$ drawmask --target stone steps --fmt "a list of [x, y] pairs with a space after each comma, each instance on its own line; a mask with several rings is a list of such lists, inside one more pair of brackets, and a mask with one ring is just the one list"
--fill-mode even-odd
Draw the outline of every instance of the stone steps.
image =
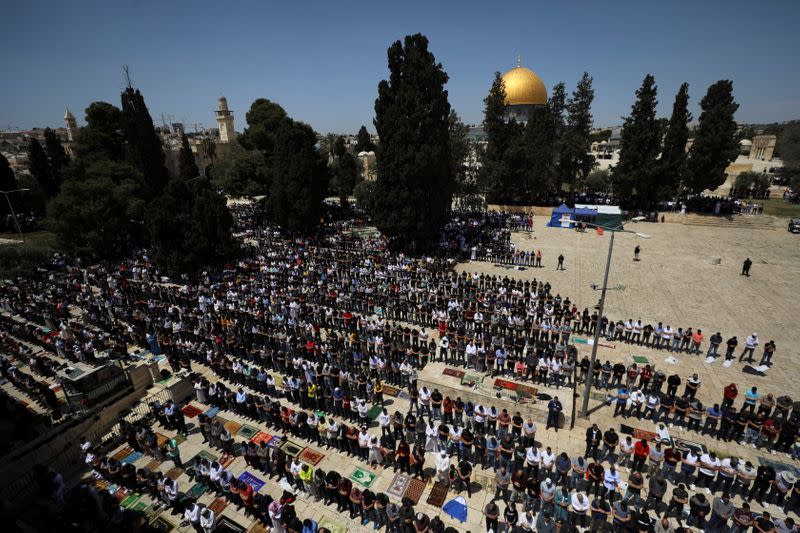
[[750, 229], [775, 230], [776, 226], [773, 217], [765, 216], [736, 216], [731, 218], [708, 216], [694, 215], [688, 214], [683, 219], [681, 224], [695, 226], [716, 227]]

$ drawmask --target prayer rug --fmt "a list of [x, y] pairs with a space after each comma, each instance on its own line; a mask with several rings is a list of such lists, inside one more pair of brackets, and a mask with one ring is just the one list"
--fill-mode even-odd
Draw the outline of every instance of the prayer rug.
[[201, 450], [200, 452], [189, 461], [189, 464], [194, 464], [198, 458], [205, 459], [210, 463], [214, 462], [218, 460], [218, 456], [215, 455], [205, 450]]
[[442, 374], [460, 379], [464, 377], [465, 373], [464, 371], [453, 368], [447, 367], [443, 370]]
[[248, 533], [269, 533], [270, 530], [267, 530], [266, 527], [259, 522], [255, 522], [251, 528], [249, 529]]
[[633, 356], [632, 357], [633, 361], [639, 365], [639, 364], [644, 365], [650, 364], [649, 360], [647, 357], [635, 355]]
[[395, 473], [395, 475], [389, 487], [386, 491], [387, 495], [395, 497], [399, 500], [403, 497], [410, 482], [410, 476], [402, 472]]
[[441, 482], [437, 481], [434, 485], [431, 491], [427, 500], [427, 503], [436, 507], [440, 507], [444, 504], [449, 486]]
[[223, 427], [230, 422], [230, 420], [219, 415], [217, 415], [216, 417], [215, 415], [213, 422], [219, 422]]
[[157, 471], [158, 468], [162, 462], [156, 459], [150, 461], [144, 468], [150, 471], [153, 472]]
[[216, 514], [214, 515], [219, 516], [222, 511], [228, 506], [228, 500], [223, 497], [217, 497], [208, 507]]
[[226, 453], [225, 452], [219, 460], [219, 464], [224, 468], [227, 468], [236, 458], [236, 456]]
[[708, 450], [705, 445], [695, 442], [690, 441], [685, 439], [673, 437], [673, 443], [675, 447], [679, 450], [683, 452], [687, 451], [690, 449], [697, 455], [699, 456], [707, 452]]
[[634, 428], [632, 435], [633, 439], [639, 440], [654, 441], [657, 439], [657, 434], [654, 432], [637, 428]]
[[157, 444], [158, 448], [161, 448], [166, 444], [169, 439], [170, 438], [161, 433], [156, 432]]
[[390, 385], [384, 384], [383, 387], [383, 391], [384, 395], [389, 396], [396, 397], [399, 395], [400, 389]]
[[99, 479], [100, 480], [95, 480], [95, 486], [96, 490], [100, 491], [105, 490], [109, 487], [109, 483], [105, 480]]
[[116, 491], [114, 495], [117, 501], [121, 503], [123, 501], [131, 494], [131, 491], [123, 487], [121, 487]]
[[595, 392], [590, 392], [590, 398], [594, 400], [599, 401], [604, 403], [608, 401], [608, 395], [607, 393]]
[[153, 528], [157, 531], [164, 532], [169, 532], [176, 528], [172, 523], [162, 516], [158, 516], [151, 524], [152, 528]]
[[367, 413], [368, 418], [371, 420], [376, 420], [381, 413], [383, 409], [383, 407], [379, 404], [375, 404], [377, 405], [372, 406]]
[[229, 421], [224, 424], [224, 428], [228, 430], [229, 431], [231, 435], [236, 435], [242, 426], [243, 425], [235, 421]]
[[131, 507], [130, 508], [132, 511], [142, 513], [148, 508], [149, 504], [145, 501], [139, 500]]
[[761, 465], [767, 465], [773, 467], [777, 473], [787, 470], [796, 475], [796, 477], [800, 477], [800, 469], [792, 465], [780, 462], [767, 457], [763, 457], [759, 456], [758, 460]]
[[132, 464], [143, 456], [143, 452], [133, 452], [127, 456], [123, 459], [122, 459], [121, 463], [126, 464]]
[[511, 381], [499, 378], [496, 378], [494, 382], [494, 388], [499, 389], [505, 389], [513, 391], [517, 389], [517, 384]]
[[319, 529], [325, 528], [332, 533], [347, 533], [347, 528], [336, 522], [332, 519], [326, 516], [320, 520], [318, 525]]
[[273, 436], [268, 442], [268, 447], [272, 448], [273, 449], [280, 449], [283, 443], [283, 437], [279, 436]]
[[310, 447], [307, 447], [298, 455], [298, 459], [312, 466], [316, 466], [325, 456], [323, 453]]
[[461, 379], [461, 385], [471, 387], [483, 383], [483, 376], [472, 374], [465, 374]]
[[186, 441], [186, 437], [182, 434], [181, 433], [177, 433], [174, 438], [175, 439], [177, 444], [180, 444]]
[[245, 470], [238, 478], [239, 480], [244, 482], [248, 484], [253, 488], [254, 492], [258, 492], [265, 484], [265, 482], [257, 477], [253, 474]]
[[118, 461], [120, 461], [129, 455], [134, 452], [133, 448], [126, 446], [126, 447], [122, 449], [113, 455], [112, 458]]
[[574, 344], [582, 344], [584, 345], [589, 344], [588, 340], [583, 338], [577, 337], [573, 337], [572, 340]]
[[490, 476], [483, 474], [475, 474], [475, 481], [485, 490], [490, 493], [493, 493], [495, 489], [495, 480], [494, 476]]
[[419, 501], [423, 492], [427, 485], [425, 481], [416, 478], [412, 478], [404, 496], [410, 499], [414, 502], [415, 506]]
[[186, 495], [196, 500], [206, 492], [207, 492], [208, 488], [205, 484], [201, 483], [197, 483], [190, 488]]
[[172, 480], [177, 480], [179, 476], [183, 473], [182, 469], [178, 467], [173, 467], [173, 468], [169, 470], [166, 474], [166, 476]]
[[377, 474], [368, 470], [363, 469], [357, 466], [350, 475], [349, 479], [361, 485], [365, 488], [370, 488], [372, 484], [375, 480], [377, 478]]
[[288, 440], [280, 445], [280, 449], [287, 455], [293, 457], [297, 457], [303, 450], [303, 446], [300, 445], [292, 441]]
[[191, 404], [188, 404], [180, 410], [189, 418], [195, 418], [200, 414], [204, 412], [197, 407]]
[[538, 388], [525, 384], [517, 384], [517, 392], [522, 393], [528, 395], [534, 399], [538, 393]]
[[236, 436], [246, 439], [250, 439], [258, 433], [258, 429], [252, 426], [246, 424], [241, 426], [236, 433]]
[[209, 418], [209, 419], [213, 418], [218, 414], [220, 410], [218, 407], [214, 406], [209, 409], [205, 412], [205, 416]]
[[254, 435], [250, 440], [250, 441], [255, 443], [259, 445], [262, 441], [268, 444], [273, 437], [267, 433], [260, 431]]

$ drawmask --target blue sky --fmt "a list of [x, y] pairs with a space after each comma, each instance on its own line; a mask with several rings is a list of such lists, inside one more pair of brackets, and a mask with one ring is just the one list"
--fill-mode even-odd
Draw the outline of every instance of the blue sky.
[[224, 94], [235, 113], [237, 130], [244, 128], [244, 114], [254, 98], [265, 97], [281, 104], [292, 117], [310, 123], [317, 131], [355, 132], [362, 123], [371, 128], [378, 81], [387, 77], [386, 50], [393, 41], [416, 31], [427, 35], [434, 54], [449, 74], [449, 102], [468, 124], [482, 121], [482, 102], [495, 72], [514, 67], [517, 55], [551, 87], [563, 80], [571, 90], [585, 69], [595, 78], [595, 126], [615, 125], [629, 112], [635, 92], [646, 72], [655, 75], [659, 90], [659, 114], [668, 115], [680, 82], [689, 81], [693, 115], [699, 116], [698, 103], [710, 83], [722, 78], [732, 79], [741, 122], [781, 121], [800, 117], [797, 22], [800, 9], [798, 0], [691, 0], [648, 1], [624, 0], [552, 2], [426, 1], [318, 2], [138, 0], [79, 0], [74, 2], [26, 0], [6, 9], [0, 19], [0, 43], [4, 52], [3, 81], [0, 85], [0, 127], [60, 126], [66, 105], [83, 122], [83, 111], [91, 101], [103, 100], [118, 105], [123, 82], [122, 64], [130, 65], [134, 84], [142, 90], [156, 123], [162, 113], [176, 116], [174, 120], [213, 126], [216, 99]]

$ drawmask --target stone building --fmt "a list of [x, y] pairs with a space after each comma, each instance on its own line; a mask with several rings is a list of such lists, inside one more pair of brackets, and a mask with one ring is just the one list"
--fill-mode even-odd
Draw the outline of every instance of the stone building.
[[236, 137], [234, 126], [232, 111], [229, 110], [226, 98], [223, 96], [218, 99], [218, 108], [215, 112], [219, 131], [220, 143], [228, 143], [234, 141]]
[[776, 144], [776, 135], [756, 135], [752, 140], [752, 146], [749, 157], [752, 159], [756, 159], [764, 161], [771, 161], [773, 156], [774, 151]]

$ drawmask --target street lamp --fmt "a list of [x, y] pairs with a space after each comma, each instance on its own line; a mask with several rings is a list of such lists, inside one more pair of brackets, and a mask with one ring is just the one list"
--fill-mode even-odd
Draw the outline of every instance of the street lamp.
[[8, 191], [0, 191], [0, 193], [4, 194], [16, 226], [19, 235], [22, 243], [24, 241], [24, 237], [21, 231], [18, 219], [11, 203], [8, 195], [12, 193], [19, 192], [25, 192], [31, 190], [27, 188], [21, 188], [17, 189]]
[[[618, 285], [614, 287], [608, 287], [608, 280], [615, 236], [616, 232], [629, 233], [641, 238], [649, 238], [650, 236], [639, 232], [635, 232], [618, 228], [603, 228], [611, 232], [603, 283], [601, 288], [594, 284], [590, 285], [593, 290], [601, 290], [601, 297], [599, 302], [598, 319], [595, 328], [589, 371], [587, 373], [581, 412], [582, 417], [587, 418], [588, 414], [589, 394], [590, 394], [592, 379], [592, 372], [596, 360], [605, 300], [607, 290], [625, 290], [625, 285]], [[587, 223], [587, 226], [598, 228], [598, 225]]]

